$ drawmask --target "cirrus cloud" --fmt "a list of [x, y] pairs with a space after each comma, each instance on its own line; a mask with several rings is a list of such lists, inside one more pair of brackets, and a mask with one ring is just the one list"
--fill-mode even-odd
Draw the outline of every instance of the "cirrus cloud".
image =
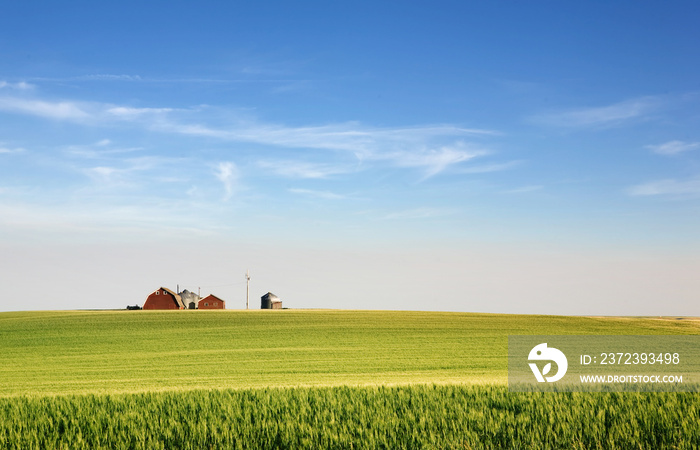
[[323, 191], [306, 189], [298, 188], [291, 188], [287, 190], [294, 194], [302, 195], [317, 199], [330, 200], [339, 200], [349, 198], [344, 195], [338, 194], [328, 191]]
[[234, 192], [235, 183], [239, 180], [239, 171], [237, 167], [234, 163], [227, 161], [219, 163], [215, 171], [216, 178], [223, 184], [225, 192], [224, 200], [227, 200], [231, 198]]
[[0, 97], [0, 110], [42, 117], [44, 118], [64, 120], [82, 120], [90, 117], [89, 112], [82, 106], [79, 103], [67, 101], [54, 102], [34, 99], [29, 99], [13, 97]]
[[24, 82], [24, 81], [16, 83], [11, 83], [6, 81], [0, 80], [0, 89], [24, 90], [29, 90], [34, 88], [34, 85]]
[[259, 167], [272, 173], [278, 175], [291, 178], [314, 179], [325, 179], [331, 176], [350, 172], [352, 170], [345, 167], [328, 164], [316, 163], [312, 163], [303, 161], [285, 160], [271, 160], [261, 160], [256, 163]]
[[681, 197], [685, 198], [690, 197], [700, 197], [700, 176], [686, 180], [666, 179], [658, 180], [634, 186], [628, 189], [628, 194], [634, 196], [664, 196]]
[[645, 147], [652, 150], [655, 153], [663, 155], [674, 155], [693, 150], [700, 148], [700, 142], [685, 142], [677, 140], [674, 140], [658, 145], [649, 145]]
[[[262, 122], [255, 119], [238, 117], [230, 118], [231, 112], [205, 106], [179, 109], [152, 107], [138, 107], [106, 103], [63, 100], [46, 100], [29, 96], [0, 96], [0, 111], [78, 123], [85, 126], [109, 126], [117, 124], [160, 133], [210, 138], [228, 142], [249, 143], [292, 150], [316, 150], [351, 155], [360, 163], [388, 164], [395, 167], [416, 169], [422, 172], [424, 180], [490, 152], [479, 143], [482, 138], [497, 136], [498, 132], [487, 129], [468, 128], [452, 124], [421, 125], [410, 127], [373, 127], [357, 122], [334, 123], [323, 125], [297, 127]], [[261, 165], [286, 176], [305, 178], [324, 178], [334, 174], [351, 171], [341, 164], [319, 162], [312, 164], [297, 162], [288, 165], [262, 160]], [[274, 160], [283, 160], [277, 154]]]
[[541, 125], [570, 128], [610, 127], [636, 120], [642, 119], [660, 107], [661, 101], [657, 96], [645, 96], [626, 100], [608, 105], [570, 109], [534, 115], [528, 119], [532, 122]]

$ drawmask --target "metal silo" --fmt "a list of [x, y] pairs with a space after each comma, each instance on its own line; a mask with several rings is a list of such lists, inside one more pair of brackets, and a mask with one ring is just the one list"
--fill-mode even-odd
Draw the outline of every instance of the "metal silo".
[[274, 303], [279, 302], [279, 298], [275, 295], [270, 292], [268, 292], [268, 293], [262, 296], [261, 299], [261, 309], [272, 309], [273, 301]]

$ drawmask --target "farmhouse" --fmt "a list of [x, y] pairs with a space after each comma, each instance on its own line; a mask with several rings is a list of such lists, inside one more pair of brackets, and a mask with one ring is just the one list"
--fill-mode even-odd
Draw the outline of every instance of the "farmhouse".
[[170, 310], [185, 309], [185, 306], [180, 295], [164, 287], [160, 287], [160, 288], [148, 296], [143, 306], [143, 310]]
[[221, 299], [211, 294], [198, 301], [198, 309], [225, 309], [225, 302]]
[[275, 295], [269, 292], [261, 297], [261, 309], [282, 309], [282, 301]]

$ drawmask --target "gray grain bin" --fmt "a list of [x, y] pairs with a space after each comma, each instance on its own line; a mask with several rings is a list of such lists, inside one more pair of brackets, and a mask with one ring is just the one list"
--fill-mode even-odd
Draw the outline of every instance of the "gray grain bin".
[[186, 289], [179, 293], [184, 303], [184, 304], [187, 309], [196, 309], [197, 302], [200, 300], [200, 296]]
[[261, 309], [282, 309], [282, 301], [275, 295], [269, 292], [261, 297]]

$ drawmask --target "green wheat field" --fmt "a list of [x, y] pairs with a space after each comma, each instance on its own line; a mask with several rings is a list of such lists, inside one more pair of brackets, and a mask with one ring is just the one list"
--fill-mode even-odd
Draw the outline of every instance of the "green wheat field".
[[4, 348], [0, 358], [0, 448], [165, 448], [645, 448], [700, 448], [700, 395], [693, 393], [509, 393], [507, 389], [507, 336], [514, 334], [700, 334], [700, 320], [673, 318], [608, 318], [382, 311], [286, 310], [278, 311], [69, 311], [0, 313], [0, 336]]

